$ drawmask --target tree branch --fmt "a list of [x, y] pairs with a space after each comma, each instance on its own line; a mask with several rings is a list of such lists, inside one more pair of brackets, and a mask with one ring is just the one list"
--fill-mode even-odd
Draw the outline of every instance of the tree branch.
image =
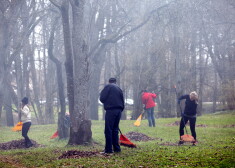
[[45, 13], [44, 15], [43, 15], [33, 23], [32, 24], [28, 26], [28, 30], [27, 30], [23, 33], [23, 37], [21, 41], [16, 47], [15, 51], [13, 52], [9, 58], [8, 63], [8, 65], [11, 65], [13, 61], [14, 61], [21, 50], [25, 43], [24, 43], [25, 41], [30, 35], [34, 29], [38, 24], [46, 15]]
[[48, 47], [48, 55], [51, 60], [57, 65], [57, 64], [61, 64], [61, 62], [54, 56], [53, 51], [54, 34], [55, 33], [56, 25], [57, 24], [60, 17], [56, 17], [52, 26], [52, 28], [48, 44], [49, 44]]
[[115, 43], [122, 38], [127, 35], [139, 29], [147, 23], [155, 12], [157, 12], [162, 9], [168, 6], [172, 3], [176, 1], [174, 0], [169, 3], [159, 7], [151, 11], [146, 19], [141, 23], [135, 27], [130, 30], [125, 32], [121, 34], [120, 33], [126, 26], [127, 24], [128, 26], [129, 22], [121, 27], [118, 32], [110, 37], [105, 39], [101, 39], [91, 50], [88, 55], [90, 56], [95, 53], [97, 49], [103, 44], [111, 43]]
[[55, 0], [49, 0], [53, 5], [60, 9], [61, 9], [61, 5], [58, 4], [60, 3], [56, 3]]

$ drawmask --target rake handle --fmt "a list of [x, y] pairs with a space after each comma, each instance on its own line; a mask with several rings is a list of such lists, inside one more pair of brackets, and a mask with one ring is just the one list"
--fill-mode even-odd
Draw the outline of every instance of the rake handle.
[[122, 136], [122, 133], [119, 127], [118, 129], [119, 131]]

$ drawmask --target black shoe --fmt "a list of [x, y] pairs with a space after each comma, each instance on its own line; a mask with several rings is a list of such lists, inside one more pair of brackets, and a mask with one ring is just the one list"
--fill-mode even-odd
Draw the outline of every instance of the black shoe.
[[197, 146], [195, 145], [199, 142], [196, 140], [195, 139], [192, 143], [193, 146]]
[[29, 144], [28, 145], [27, 143], [26, 148], [29, 148], [33, 146], [33, 144], [31, 143]]
[[178, 144], [179, 145], [185, 144], [184, 143], [184, 141], [180, 140]]

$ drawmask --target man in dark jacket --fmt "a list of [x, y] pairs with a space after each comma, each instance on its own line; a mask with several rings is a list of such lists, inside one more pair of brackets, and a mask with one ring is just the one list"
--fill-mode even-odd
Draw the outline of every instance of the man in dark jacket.
[[121, 152], [121, 149], [119, 143], [118, 131], [119, 129], [119, 124], [122, 112], [124, 108], [124, 99], [122, 90], [116, 85], [116, 79], [114, 78], [110, 78], [109, 80], [109, 84], [105, 86], [100, 95], [100, 101], [104, 104], [104, 108], [106, 112], [105, 117], [105, 131], [104, 131], [106, 141], [104, 153], [110, 153], [117, 152]]

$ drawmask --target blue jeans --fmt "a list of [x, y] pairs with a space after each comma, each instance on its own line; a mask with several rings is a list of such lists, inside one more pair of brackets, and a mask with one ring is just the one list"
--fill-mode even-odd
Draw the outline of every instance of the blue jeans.
[[26, 148], [32, 146], [32, 143], [27, 134], [28, 134], [29, 129], [31, 125], [31, 122], [25, 122], [27, 123], [23, 123], [22, 130], [22, 135], [25, 139], [25, 146]]
[[153, 127], [151, 126], [155, 127], [155, 123], [154, 112], [154, 107], [146, 109], [146, 111], [148, 115], [148, 119], [149, 127]]
[[105, 146], [105, 152], [108, 153], [116, 152], [120, 152], [121, 150], [119, 143], [119, 138], [118, 134], [119, 130], [119, 124], [122, 112], [122, 110], [118, 109], [114, 109], [110, 110], [106, 110], [105, 119], [105, 132], [104, 130], [106, 143]]

